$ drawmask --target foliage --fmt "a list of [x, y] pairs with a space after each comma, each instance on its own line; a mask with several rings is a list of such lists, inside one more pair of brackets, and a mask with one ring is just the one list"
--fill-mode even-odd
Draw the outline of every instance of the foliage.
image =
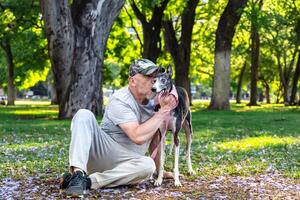
[[118, 88], [126, 84], [128, 75], [128, 68], [132, 61], [140, 57], [139, 50], [138, 52], [139, 46], [138, 42], [133, 38], [135, 37], [130, 31], [130, 24], [128, 24], [130, 20], [124, 9], [123, 9], [114, 24], [111, 32], [108, 39], [106, 52], [105, 52], [104, 75], [104, 87]]
[[[46, 40], [43, 35], [41, 18], [39, 10], [39, 2], [35, 0], [29, 2], [25, 0], [18, 1], [6, 0], [1, 2], [0, 17], [0, 42], [4, 40], [9, 41], [12, 47], [12, 52], [14, 57], [15, 71], [15, 84], [20, 89], [25, 89], [30, 87], [39, 81], [44, 81], [50, 67], [50, 64], [48, 60], [46, 46]], [[6, 77], [4, 80], [6, 72], [4, 75], [6, 64], [3, 51], [0, 51], [0, 71], [1, 69], [0, 85], [5, 86]]]

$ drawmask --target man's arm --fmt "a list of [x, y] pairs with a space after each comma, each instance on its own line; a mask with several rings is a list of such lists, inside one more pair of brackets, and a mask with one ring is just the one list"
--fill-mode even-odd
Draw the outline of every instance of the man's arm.
[[164, 122], [165, 124], [165, 119], [170, 116], [170, 112], [174, 107], [174, 106], [177, 102], [175, 101], [177, 101], [172, 94], [168, 95], [163, 96], [160, 100], [161, 109], [153, 115], [150, 119], [140, 125], [138, 122], [131, 122], [120, 124], [119, 125], [120, 127], [127, 135], [133, 142], [140, 145], [143, 144], [150, 139], [151, 139], [156, 132], [162, 125]]
[[133, 142], [139, 145], [143, 144], [150, 139], [151, 139], [156, 132], [164, 122], [165, 118], [169, 116], [170, 110], [164, 109], [163, 111], [162, 109], [157, 112], [151, 118], [145, 122], [141, 124], [137, 122], [132, 122], [124, 123], [119, 125], [120, 127], [127, 135]]

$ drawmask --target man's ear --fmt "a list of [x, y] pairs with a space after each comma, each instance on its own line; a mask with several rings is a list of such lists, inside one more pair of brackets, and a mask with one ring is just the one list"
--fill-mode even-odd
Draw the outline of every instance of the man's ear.
[[170, 76], [168, 77], [172, 77], [172, 73], [173, 75], [172, 70], [172, 69], [171, 65], [168, 65], [167, 70], [167, 72], [166, 73]]
[[134, 86], [135, 86], [136, 79], [135, 81], [134, 77], [129, 77], [128, 81], [129, 85]]

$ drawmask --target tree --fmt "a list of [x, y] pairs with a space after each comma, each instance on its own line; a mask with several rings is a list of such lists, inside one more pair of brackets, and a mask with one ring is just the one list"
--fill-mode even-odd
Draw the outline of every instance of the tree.
[[241, 103], [241, 96], [242, 84], [244, 75], [247, 65], [247, 61], [244, 61], [244, 63], [241, 69], [240, 70], [238, 81], [237, 89], [236, 98], [236, 103], [239, 104]]
[[235, 28], [239, 21], [242, 14], [243, 9], [246, 5], [248, 0], [229, 0], [229, 1], [224, 11], [221, 16], [216, 32], [215, 53], [214, 76], [213, 82], [212, 97], [209, 107], [211, 109], [229, 109], [230, 107], [229, 99], [230, 91], [230, 61], [232, 41], [233, 37], [235, 33]]
[[258, 29], [259, 29], [258, 21], [258, 17], [259, 13], [258, 13], [261, 9], [263, 1], [261, 0], [257, 0], [259, 1], [258, 5], [258, 9], [256, 6], [256, 3], [252, 2], [251, 7], [251, 13], [252, 17], [251, 22], [251, 74], [250, 93], [250, 99], [249, 106], [253, 106], [257, 105], [257, 89], [258, 73], [259, 61], [260, 41]]
[[[7, 70], [6, 75], [8, 99], [8, 105], [14, 105], [16, 87], [23, 88], [27, 88], [33, 85], [45, 76], [35, 76], [35, 73], [43, 73], [47, 67], [45, 53], [45, 46], [41, 37], [40, 31], [41, 29], [39, 19], [39, 10], [38, 1], [34, 0], [30, 2], [23, 0], [17, 2], [12, 0], [8, 0], [0, 3], [0, 46], [3, 51], [2, 55], [0, 51], [0, 56], [4, 56], [6, 60]], [[29, 78], [34, 76], [35, 81]]]
[[186, 4], [183, 11], [181, 18], [181, 35], [179, 41], [177, 39], [175, 30], [173, 24], [172, 17], [167, 20], [163, 21], [163, 25], [165, 32], [165, 41], [167, 48], [171, 55], [173, 59], [175, 67], [175, 84], [182, 87], [186, 89], [189, 95], [191, 101], [190, 81], [189, 72], [190, 58], [191, 50], [192, 34], [194, 23], [196, 8], [199, 0], [189, 0]]
[[165, 9], [169, 1], [170, 0], [166, 0], [155, 2], [150, 2], [155, 5], [148, 5], [149, 1], [141, 2], [142, 3], [147, 4], [143, 6], [148, 8], [149, 9], [150, 7], [152, 14], [151, 18], [148, 22], [147, 19], [146, 13], [141, 12], [136, 3], [134, 0], [130, 0], [130, 3], [133, 10], [136, 16], [141, 23], [142, 24], [143, 34], [143, 55], [142, 53], [143, 58], [146, 58], [151, 60], [155, 63], [161, 52], [161, 39], [160, 35], [162, 24], [162, 20], [164, 12]]
[[80, 109], [83, 108], [90, 110], [97, 115], [102, 114], [102, 75], [104, 55], [107, 39], [113, 24], [121, 9], [124, 4], [124, 0], [97, 0], [85, 1], [75, 0], [69, 5], [68, 0], [41, 0], [41, 7], [44, 23], [45, 21], [45, 30], [48, 42], [48, 49], [55, 80], [55, 85], [58, 97], [59, 107], [59, 119], [70, 118]]

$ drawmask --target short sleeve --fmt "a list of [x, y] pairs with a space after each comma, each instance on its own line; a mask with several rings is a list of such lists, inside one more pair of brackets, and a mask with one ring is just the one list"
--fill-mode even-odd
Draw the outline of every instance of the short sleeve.
[[107, 106], [108, 106], [107, 110], [106, 111], [107, 117], [116, 125], [129, 122], [138, 122], [137, 116], [136, 115], [132, 107], [128, 104], [118, 99], [112, 99]]

